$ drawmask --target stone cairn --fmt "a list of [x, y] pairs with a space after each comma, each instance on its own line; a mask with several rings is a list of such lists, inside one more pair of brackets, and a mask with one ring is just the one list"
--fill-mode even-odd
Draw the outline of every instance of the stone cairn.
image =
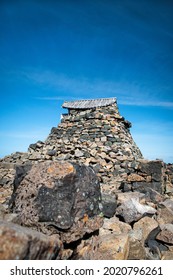
[[[161, 160], [148, 161], [144, 159], [141, 152], [135, 143], [130, 133], [131, 123], [120, 115], [115, 98], [103, 98], [105, 99], [83, 100], [64, 102], [63, 108], [68, 109], [68, 113], [62, 115], [61, 122], [57, 127], [53, 127], [47, 139], [30, 145], [27, 153], [17, 152], [0, 160], [0, 201], [3, 208], [1, 212], [4, 232], [16, 232], [17, 243], [21, 233], [26, 235], [26, 239], [29, 244], [19, 258], [40, 259], [40, 258], [73, 259], [173, 259], [173, 165], [165, 163]], [[41, 255], [27, 247], [32, 245], [37, 238], [45, 247], [45, 253]], [[53, 239], [54, 245], [57, 249], [52, 251], [52, 239], [45, 239], [46, 234], [52, 235], [57, 234], [58, 238]], [[2, 258], [15, 258], [15, 251], [8, 255], [4, 251]], [[31, 255], [25, 255], [27, 250], [31, 251]], [[26, 227], [30, 227], [33, 232], [28, 232]], [[2, 241], [7, 239], [2, 233]], [[9, 226], [8, 221], [13, 221]], [[51, 249], [52, 254], [48, 254]], [[25, 232], [21, 228], [21, 224]]]
[[13, 169], [14, 164], [22, 164], [28, 161], [38, 162], [46, 160], [66, 160], [84, 163], [86, 165], [92, 165], [94, 169], [99, 177], [101, 183], [108, 184], [110, 189], [110, 182], [118, 184], [126, 174], [127, 165], [129, 168], [133, 167], [135, 160], [143, 158], [141, 153], [134, 141], [130, 133], [131, 122], [125, 120], [119, 113], [115, 98], [109, 98], [111, 99], [88, 100], [90, 101], [85, 100], [73, 102], [65, 102], [62, 107], [68, 109], [68, 114], [64, 114], [58, 127], [53, 127], [48, 137], [45, 142], [39, 141], [37, 143], [29, 145], [28, 153], [16, 153], [10, 156], [5, 157], [1, 162], [1, 167], [5, 169], [2, 173], [4, 175], [1, 181], [3, 185], [10, 183], [14, 176], [14, 172], [8, 173], [9, 168]]

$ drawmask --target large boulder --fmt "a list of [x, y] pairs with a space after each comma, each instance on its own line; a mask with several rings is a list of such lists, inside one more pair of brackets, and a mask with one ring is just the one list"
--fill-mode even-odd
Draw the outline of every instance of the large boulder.
[[87, 233], [93, 232], [99, 229], [102, 224], [102, 218], [99, 216], [101, 207], [101, 195], [99, 182], [92, 167], [61, 161], [47, 161], [28, 166], [21, 166], [17, 168], [14, 184], [14, 192], [10, 204], [13, 212], [18, 213], [22, 225], [29, 226], [33, 228], [49, 234], [58, 233], [63, 241], [69, 243], [83, 237]]

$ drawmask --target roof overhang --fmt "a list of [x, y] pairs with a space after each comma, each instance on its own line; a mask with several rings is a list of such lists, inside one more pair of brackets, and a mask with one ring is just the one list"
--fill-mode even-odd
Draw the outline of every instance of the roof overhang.
[[65, 101], [62, 106], [63, 108], [72, 109], [88, 109], [92, 108], [103, 107], [111, 105], [115, 103], [116, 103], [116, 98], [102, 98], [100, 99], [91, 99], [83, 100], [69, 101]]

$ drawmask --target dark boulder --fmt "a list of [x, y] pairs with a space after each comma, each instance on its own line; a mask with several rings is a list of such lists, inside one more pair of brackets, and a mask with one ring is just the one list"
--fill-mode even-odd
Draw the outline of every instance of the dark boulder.
[[143, 173], [147, 175], [152, 177], [152, 180], [158, 182], [162, 181], [163, 168], [163, 164], [164, 165], [162, 161], [157, 160], [155, 161], [141, 161], [138, 167], [138, 170]]
[[15, 189], [11, 201], [12, 211], [18, 213], [23, 224], [43, 231], [54, 232], [59, 232], [63, 238], [68, 242], [73, 241], [70, 239], [81, 238], [86, 233], [92, 232], [96, 230], [101, 226], [102, 222], [99, 216], [100, 213], [101, 199], [100, 187], [98, 179], [93, 169], [89, 167], [72, 163], [59, 161], [55, 162], [48, 161], [35, 164], [29, 167], [20, 167], [19, 171], [17, 171], [15, 181]]
[[110, 218], [114, 216], [116, 211], [117, 203], [115, 197], [112, 195], [104, 193], [102, 193], [102, 204], [103, 208], [102, 210], [104, 217]]

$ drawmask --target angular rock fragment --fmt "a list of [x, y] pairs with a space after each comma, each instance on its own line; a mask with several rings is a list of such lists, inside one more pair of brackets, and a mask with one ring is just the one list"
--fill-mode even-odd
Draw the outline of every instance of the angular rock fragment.
[[119, 220], [116, 216], [113, 217], [109, 219], [104, 218], [104, 222], [102, 226], [99, 230], [99, 234], [100, 236], [105, 235], [112, 233], [115, 233], [116, 235], [127, 234], [131, 231], [132, 228], [131, 227], [129, 224], [119, 221]]
[[165, 202], [159, 204], [158, 214], [157, 216], [157, 220], [160, 225], [165, 224], [173, 224], [173, 214], [172, 207], [169, 207], [173, 205], [170, 205], [169, 200], [167, 200], [168, 202], [165, 201]]
[[154, 202], [159, 203], [163, 200], [163, 195], [162, 197], [163, 191], [163, 186], [161, 182], [133, 182], [132, 185], [132, 191], [137, 191], [145, 194], [146, 198], [147, 199]]
[[125, 222], [130, 224], [131, 223], [137, 221], [143, 217], [143, 216], [148, 215], [154, 215], [156, 212], [157, 211], [153, 208], [149, 206], [140, 204], [136, 199], [133, 198], [123, 203], [118, 207], [117, 207], [116, 211], [116, 215], [118, 215], [123, 218]]
[[0, 221], [0, 259], [3, 260], [47, 260], [60, 259], [61, 252], [62, 246], [62, 242], [59, 240], [57, 235], [49, 237], [49, 236], [43, 234], [25, 227], [20, 226], [13, 223], [4, 222]]
[[142, 232], [139, 230], [132, 230], [129, 234], [129, 250], [128, 259], [131, 260], [137, 260], [146, 259], [146, 252], [144, 244], [142, 240]]
[[85, 240], [82, 240], [81, 242], [74, 251], [73, 256], [72, 255], [71, 259], [80, 260], [97, 260], [97, 255], [99, 244], [99, 239], [98, 237], [93, 235], [92, 237]]
[[115, 197], [111, 195], [104, 193], [102, 193], [102, 204], [103, 208], [102, 210], [104, 217], [110, 218], [114, 216], [116, 210], [117, 204]]
[[167, 244], [171, 244], [172, 246], [173, 242], [173, 224], [165, 224], [160, 226], [161, 230], [159, 234], [156, 237], [156, 239], [163, 242]]
[[163, 252], [162, 251], [162, 255], [161, 259], [164, 260], [173, 260], [173, 252], [167, 251]]
[[117, 203], [120, 204], [121, 204], [129, 200], [129, 199], [133, 199], [133, 198], [138, 200], [140, 202], [145, 202], [145, 194], [138, 192], [127, 192], [123, 193], [117, 193]]
[[99, 248], [97, 252], [97, 259], [102, 260], [126, 260], [128, 256], [129, 252], [129, 238], [127, 234], [115, 235], [117, 234], [111, 233], [113, 234], [104, 235], [100, 237], [99, 246]]
[[164, 200], [162, 203], [161, 201], [161, 205], [165, 206], [166, 208], [171, 210], [172, 212], [173, 210], [173, 200], [169, 199]]
[[145, 243], [145, 241], [148, 237], [151, 232], [158, 227], [158, 222], [152, 218], [146, 216], [146, 217], [141, 218], [139, 221], [134, 224], [133, 228], [134, 232], [136, 229], [136, 231], [141, 230], [142, 238], [143, 243]]

